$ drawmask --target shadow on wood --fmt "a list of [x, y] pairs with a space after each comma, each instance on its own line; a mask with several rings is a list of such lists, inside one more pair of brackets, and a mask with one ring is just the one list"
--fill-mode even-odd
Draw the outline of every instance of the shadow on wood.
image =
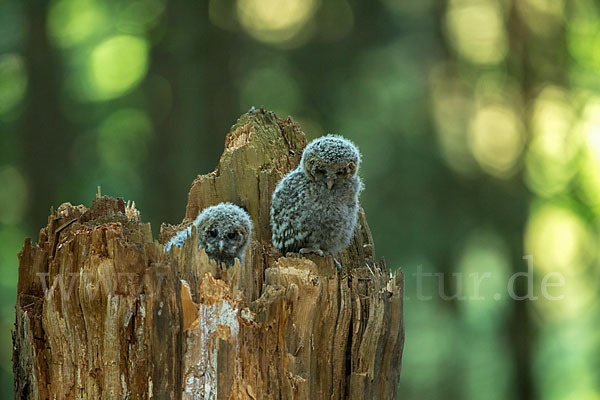
[[[300, 127], [289, 118], [282, 121], [272, 113], [260, 110], [243, 115], [227, 136], [225, 150], [215, 171], [197, 178], [190, 189], [185, 219], [177, 226], [162, 225], [158, 243], [153, 241], [150, 226], [142, 222], [136, 207], [109, 197], [97, 197], [89, 209], [65, 203], [52, 213], [35, 246], [28, 238], [19, 256], [19, 278], [14, 343], [15, 397], [33, 399], [62, 398], [251, 399], [396, 399], [404, 337], [402, 305], [403, 281], [401, 272], [389, 273], [382, 262], [376, 262], [372, 238], [362, 209], [357, 230], [350, 246], [337, 257], [344, 269], [338, 273], [331, 257], [280, 255], [270, 244], [269, 211], [271, 194], [280, 178], [297, 165], [306, 142]], [[175, 231], [188, 225], [204, 207], [230, 200], [248, 210], [256, 229], [243, 269], [238, 263], [226, 270], [214, 262], [190, 240], [182, 248], [173, 248], [170, 259], [161, 248]]]

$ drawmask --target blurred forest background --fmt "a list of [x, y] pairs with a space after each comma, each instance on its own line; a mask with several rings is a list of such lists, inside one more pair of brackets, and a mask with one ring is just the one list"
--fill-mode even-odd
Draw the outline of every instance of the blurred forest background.
[[[334, 131], [355, 140], [365, 156], [361, 172], [367, 186], [362, 198], [379, 255], [393, 268], [403, 268], [406, 275], [406, 343], [399, 394], [401, 399], [600, 400], [600, 334], [598, 249], [600, 221], [600, 3], [592, 0], [165, 0], [1, 0], [0, 9], [0, 387], [3, 394], [12, 391], [11, 343], [17, 274], [17, 255], [26, 236], [36, 239], [51, 207], [66, 202], [90, 205], [99, 184], [103, 193], [134, 200], [157, 236], [161, 222], [178, 223], [184, 216], [188, 190], [194, 178], [215, 168], [228, 128], [253, 105], [297, 119], [310, 139]], [[506, 290], [510, 275], [527, 270], [526, 255], [532, 255], [535, 268], [532, 284], [538, 300], [512, 301]], [[562, 300], [550, 300], [539, 294], [544, 276], [559, 271], [566, 284], [548, 291]], [[415, 272], [444, 274], [425, 280], [420, 299]], [[470, 277], [490, 273], [477, 296]], [[516, 281], [520, 295], [529, 288], [523, 276]]]

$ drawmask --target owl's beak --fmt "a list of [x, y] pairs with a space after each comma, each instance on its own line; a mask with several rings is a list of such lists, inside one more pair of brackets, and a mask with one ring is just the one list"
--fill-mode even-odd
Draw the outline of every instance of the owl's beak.
[[219, 252], [222, 253], [225, 246], [225, 245], [224, 241], [220, 240], [222, 241], [219, 241]]
[[329, 190], [331, 190], [335, 182], [335, 177], [333, 176], [328, 176], [327, 179], [327, 186]]

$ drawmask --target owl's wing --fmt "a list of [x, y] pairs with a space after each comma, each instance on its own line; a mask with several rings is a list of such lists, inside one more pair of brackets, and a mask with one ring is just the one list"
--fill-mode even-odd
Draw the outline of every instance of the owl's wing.
[[164, 246], [164, 250], [166, 250], [170, 255], [170, 250], [172, 245], [175, 245], [177, 247], [182, 247], [185, 242], [191, 235], [191, 226], [188, 226], [188, 227], [180, 231], [167, 242]]
[[308, 234], [301, 228], [304, 224], [305, 213], [301, 212], [304, 208], [304, 199], [302, 195], [303, 186], [302, 181], [303, 176], [295, 171], [283, 177], [273, 194], [271, 208], [271, 216], [272, 238], [273, 244], [277, 248], [284, 254], [288, 252], [296, 252], [302, 247]]

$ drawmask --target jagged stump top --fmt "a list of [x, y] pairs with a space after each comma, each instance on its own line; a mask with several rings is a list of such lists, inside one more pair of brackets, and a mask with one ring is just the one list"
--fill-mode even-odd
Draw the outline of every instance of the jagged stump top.
[[243, 115], [231, 129], [226, 138], [224, 151], [215, 170], [208, 174], [198, 176], [192, 184], [188, 197], [185, 220], [193, 220], [198, 214], [200, 210], [223, 201], [235, 203], [248, 211], [255, 225], [255, 233], [254, 240], [260, 241], [264, 246], [270, 244], [271, 237], [269, 219], [269, 211], [271, 195], [277, 183], [283, 175], [297, 166], [306, 143], [305, 137], [299, 125], [290, 118], [280, 119], [272, 112], [260, 109]]

